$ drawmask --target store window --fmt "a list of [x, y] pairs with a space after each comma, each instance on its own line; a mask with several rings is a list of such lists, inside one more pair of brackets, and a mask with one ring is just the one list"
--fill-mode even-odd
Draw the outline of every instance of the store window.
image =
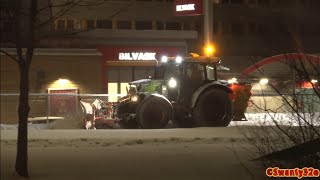
[[127, 88], [129, 84], [130, 83], [124, 82], [126, 83], [120, 83], [120, 94], [122, 95], [126, 95], [127, 93]]
[[117, 102], [118, 98], [119, 97], [115, 95], [118, 94], [118, 83], [108, 83], [108, 94], [110, 94], [109, 98], [108, 96], [108, 101], [111, 102]]
[[154, 68], [150, 67], [135, 67], [134, 70], [134, 80], [145, 79], [146, 79], [150, 76], [152, 76], [153, 78], [154, 74]]

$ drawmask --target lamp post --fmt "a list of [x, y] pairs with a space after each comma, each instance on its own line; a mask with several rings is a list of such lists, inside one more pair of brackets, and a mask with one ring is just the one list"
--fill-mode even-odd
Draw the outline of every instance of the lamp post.
[[204, 40], [205, 46], [211, 45], [212, 43], [213, 22], [213, 5], [212, 0], [203, 0], [203, 5], [204, 23]]

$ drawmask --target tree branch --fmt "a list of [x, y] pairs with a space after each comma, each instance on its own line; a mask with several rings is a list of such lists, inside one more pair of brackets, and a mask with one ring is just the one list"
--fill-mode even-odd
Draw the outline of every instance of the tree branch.
[[1, 49], [0, 48], [0, 52], [8, 56], [17, 63], [20, 64], [20, 63], [19, 59], [5, 51]]

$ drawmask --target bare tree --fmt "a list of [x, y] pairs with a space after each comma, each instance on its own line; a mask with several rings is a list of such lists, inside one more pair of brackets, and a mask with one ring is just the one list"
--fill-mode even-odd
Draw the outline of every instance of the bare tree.
[[[289, 54], [284, 61], [280, 61], [287, 69], [292, 76], [286, 81], [282, 80], [278, 81], [274, 80], [269, 81], [267, 88], [274, 93], [273, 100], [276, 95], [279, 100], [276, 107], [270, 107], [265, 90], [261, 89], [261, 95], [262, 103], [258, 104], [254, 104], [257, 109], [266, 114], [260, 123], [261, 127], [251, 129], [244, 133], [256, 148], [258, 154], [263, 161], [266, 167], [271, 165], [275, 166], [295, 167], [304, 166], [308, 166], [320, 167], [319, 148], [317, 148], [320, 136], [320, 97], [319, 93], [320, 87], [318, 82], [320, 78], [320, 63], [317, 61], [313, 61], [303, 54], [297, 59], [292, 59]], [[261, 67], [259, 70], [262, 76], [266, 75]], [[281, 118], [280, 115], [286, 113], [286, 118]]]
[[[105, 3], [104, 0], [66, 0], [56, 1], [54, 5], [51, 0], [11, 0], [9, 1], [1, 1], [1, 21], [9, 22], [8, 26], [13, 25], [9, 32], [5, 32], [1, 31], [1, 47], [8, 45], [16, 49], [16, 55], [11, 54], [1, 49], [1, 52], [8, 56], [18, 64], [20, 75], [20, 86], [19, 84], [20, 93], [18, 110], [19, 124], [18, 131], [17, 154], [15, 168], [16, 172], [21, 176], [28, 177], [28, 149], [27, 133], [28, 135], [27, 122], [28, 116], [30, 109], [28, 99], [29, 101], [29, 72], [32, 61], [34, 50], [41, 39], [56, 36], [64, 36], [68, 34], [64, 33], [56, 34], [58, 33], [52, 31], [53, 23], [55, 20], [63, 16], [77, 6], [97, 6], [103, 3]], [[122, 9], [118, 10], [112, 15], [108, 19], [120, 13], [125, 10], [131, 5], [133, 1], [128, 2]], [[75, 34], [83, 31], [75, 31], [69, 34]], [[58, 8], [59, 10], [55, 12], [52, 11], [53, 8]], [[85, 31], [92, 30], [90, 29], [86, 29]], [[4, 3], [8, 3], [4, 7]]]

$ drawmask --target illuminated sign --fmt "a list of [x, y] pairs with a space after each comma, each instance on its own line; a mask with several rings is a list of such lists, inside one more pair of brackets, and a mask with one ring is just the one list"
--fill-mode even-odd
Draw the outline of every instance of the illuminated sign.
[[127, 53], [119, 53], [119, 60], [156, 60], [156, 53], [152, 52], [144, 52], [146, 53], [140, 52], [133, 52], [129, 53], [125, 52]]
[[191, 11], [195, 10], [195, 4], [187, 4], [183, 5], [176, 5], [176, 11]]
[[175, 6], [174, 13], [177, 16], [188, 16], [201, 15], [202, 13], [202, 0], [175, 0], [174, 3], [174, 8]]

